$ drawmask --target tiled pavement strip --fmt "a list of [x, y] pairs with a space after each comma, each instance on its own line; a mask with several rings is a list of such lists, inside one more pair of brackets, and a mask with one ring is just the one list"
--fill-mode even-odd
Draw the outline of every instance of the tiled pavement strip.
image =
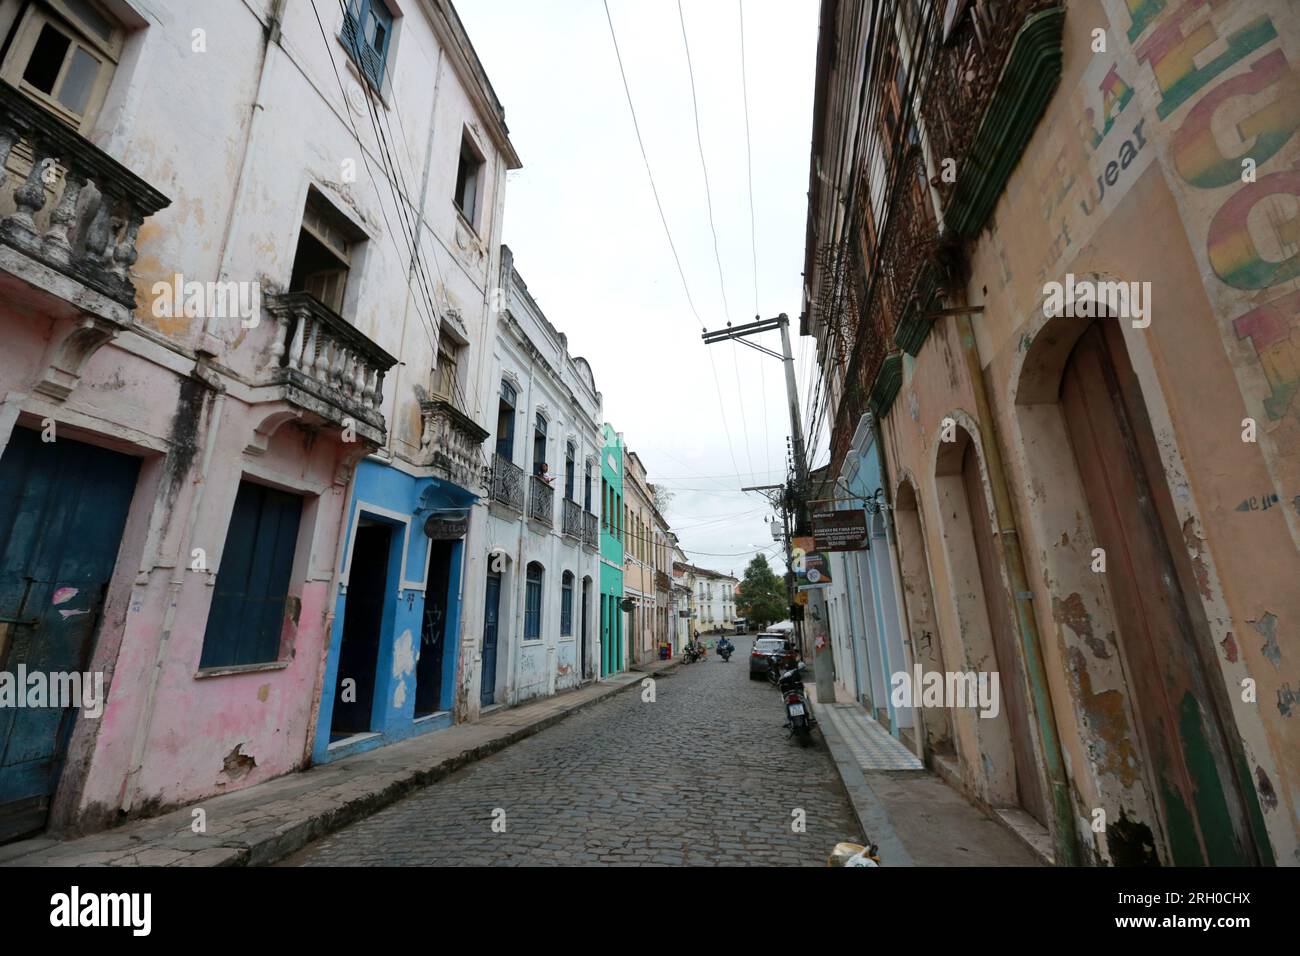
[[[819, 726], [865, 835], [879, 846], [881, 866], [1038, 866], [1042, 861], [1013, 833], [966, 801], [962, 796], [922, 765], [919, 759], [856, 704], [832, 702], [818, 707]], [[808, 685], [809, 697], [816, 703], [815, 689], [810, 678]]]

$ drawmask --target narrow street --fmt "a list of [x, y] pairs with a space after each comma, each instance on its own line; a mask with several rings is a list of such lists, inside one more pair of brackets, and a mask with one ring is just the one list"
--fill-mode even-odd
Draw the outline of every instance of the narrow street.
[[[536, 865], [540, 864], [647, 865], [823, 865], [835, 842], [861, 840], [858, 824], [829, 757], [822, 746], [803, 748], [787, 738], [776, 693], [766, 682], [748, 680], [749, 639], [741, 637], [729, 664], [711, 654], [705, 661], [682, 667], [656, 681], [654, 703], [642, 702], [643, 690], [632, 689], [448, 777], [387, 809], [323, 839], [285, 861], [282, 865]], [[494, 809], [505, 810], [506, 833], [493, 832]], [[795, 810], [806, 813], [806, 831], [794, 832]]]

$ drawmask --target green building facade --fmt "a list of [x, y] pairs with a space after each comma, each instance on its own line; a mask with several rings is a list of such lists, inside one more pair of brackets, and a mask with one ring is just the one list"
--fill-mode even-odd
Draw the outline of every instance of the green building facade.
[[613, 674], [625, 669], [623, 615], [620, 605], [624, 597], [624, 522], [622, 465], [623, 459], [623, 438], [607, 422], [604, 427], [604, 443], [601, 459], [601, 470], [600, 593], [601, 677]]

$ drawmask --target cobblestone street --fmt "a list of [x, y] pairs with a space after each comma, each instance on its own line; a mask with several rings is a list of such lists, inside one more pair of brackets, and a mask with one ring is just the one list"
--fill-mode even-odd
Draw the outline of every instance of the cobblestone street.
[[[638, 686], [465, 769], [375, 815], [328, 836], [285, 861], [284, 865], [531, 865], [535, 864], [732, 865], [822, 865], [835, 842], [861, 839], [858, 824], [827, 754], [821, 746], [804, 748], [787, 738], [777, 694], [766, 683], [747, 679], [748, 640], [741, 638], [729, 664], [714, 656], [657, 679], [655, 703], [644, 702]], [[493, 810], [505, 812], [506, 833], [493, 832]], [[806, 812], [806, 832], [794, 832], [795, 810]]]

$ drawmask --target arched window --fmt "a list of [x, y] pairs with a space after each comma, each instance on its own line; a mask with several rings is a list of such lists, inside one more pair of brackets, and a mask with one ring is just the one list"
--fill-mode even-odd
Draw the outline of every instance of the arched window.
[[592, 488], [593, 484], [592, 475], [592, 463], [588, 460], [585, 464], [584, 491], [584, 510], [589, 513], [592, 511]]
[[571, 572], [565, 571], [562, 576], [561, 620], [560, 629], [561, 638], [572, 636], [574, 576]]
[[541, 636], [542, 595], [544, 571], [543, 565], [536, 562], [532, 562], [527, 565], [526, 576], [526, 595], [524, 629], [524, 640], [538, 640]]

